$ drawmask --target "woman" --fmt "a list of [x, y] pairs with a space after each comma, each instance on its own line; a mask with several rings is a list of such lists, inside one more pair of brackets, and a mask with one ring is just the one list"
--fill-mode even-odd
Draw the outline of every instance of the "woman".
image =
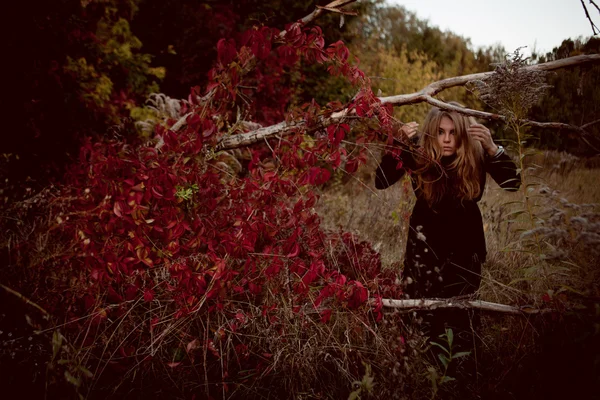
[[[481, 214], [477, 203], [481, 199], [485, 185], [487, 172], [503, 189], [516, 190], [520, 187], [520, 178], [514, 163], [501, 146], [497, 146], [492, 139], [489, 129], [458, 113], [432, 108], [425, 119], [418, 147], [397, 148], [383, 156], [376, 173], [376, 188], [385, 189], [397, 181], [409, 170], [417, 200], [410, 219], [410, 227], [404, 261], [404, 280], [406, 294], [413, 298], [449, 297], [472, 294], [479, 288], [481, 277], [481, 265], [486, 259], [486, 248]], [[403, 130], [415, 143], [417, 124], [413, 122], [404, 126]]]

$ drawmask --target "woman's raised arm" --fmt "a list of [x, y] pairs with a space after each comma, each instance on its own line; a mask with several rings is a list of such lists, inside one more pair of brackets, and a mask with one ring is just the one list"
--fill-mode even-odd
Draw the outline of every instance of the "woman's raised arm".
[[485, 158], [486, 170], [498, 184], [502, 188], [509, 191], [514, 191], [518, 190], [521, 184], [521, 178], [514, 161], [505, 153], [504, 149], [500, 147], [496, 155], [492, 156], [486, 156]]
[[[388, 153], [384, 154], [376, 170], [376, 174], [375, 185], [377, 189], [386, 189], [404, 176], [407, 168], [411, 169], [414, 168], [414, 160], [411, 153], [406, 149], [402, 149], [402, 153], [398, 156], [394, 156], [393, 153]], [[402, 125], [401, 131], [415, 144], [418, 139], [417, 133], [418, 123], [413, 122]]]

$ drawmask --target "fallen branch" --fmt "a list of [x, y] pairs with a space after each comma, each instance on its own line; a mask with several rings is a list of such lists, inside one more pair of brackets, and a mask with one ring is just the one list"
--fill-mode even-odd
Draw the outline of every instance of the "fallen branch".
[[[449, 298], [447, 299], [408, 299], [404, 300], [386, 299], [382, 299], [383, 307], [399, 309], [422, 310], [431, 310], [443, 308], [449, 308], [476, 309], [520, 315], [543, 314], [554, 312], [556, 310], [548, 309], [537, 309], [530, 306], [518, 307], [478, 300], [465, 300]], [[371, 303], [373, 304], [375, 300], [372, 298]]]
[[[384, 104], [389, 104], [400, 106], [425, 102], [441, 108], [488, 120], [507, 121], [507, 117], [502, 115], [464, 108], [456, 107], [434, 98], [435, 95], [447, 89], [458, 86], [463, 86], [474, 80], [482, 80], [492, 75], [494, 71], [479, 73], [449, 78], [431, 83], [420, 91], [415, 93], [383, 97], [378, 98]], [[284, 121], [277, 124], [261, 128], [248, 132], [222, 138], [216, 146], [218, 150], [224, 150], [242, 147], [256, 143], [272, 137], [288, 135], [296, 129], [306, 125], [306, 121], [301, 120], [288, 123]], [[600, 64], [600, 54], [576, 56], [525, 67], [526, 70], [541, 71], [548, 71], [589, 64]], [[587, 134], [584, 128], [591, 124], [587, 124], [582, 127], [556, 122], [542, 122], [523, 120], [525, 124], [536, 127], [569, 130]], [[340, 123], [349, 113], [347, 108], [321, 120], [319, 125], [323, 127], [336, 123]]]
[[[443, 91], [453, 87], [466, 85], [469, 81], [484, 80], [496, 72], [494, 71], [487, 71], [489, 72], [478, 73], [449, 78], [434, 82], [416, 93], [382, 97], [380, 99], [384, 104], [403, 105], [418, 103], [425, 101], [424, 96], [434, 96]], [[588, 55], [581, 55], [529, 66], [523, 69], [530, 71], [552, 71], [582, 65], [600, 63], [600, 54], [592, 54]]]

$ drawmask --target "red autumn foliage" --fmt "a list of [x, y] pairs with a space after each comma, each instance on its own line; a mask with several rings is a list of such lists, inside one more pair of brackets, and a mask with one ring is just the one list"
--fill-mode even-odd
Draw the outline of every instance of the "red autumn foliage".
[[[246, 328], [253, 319], [265, 318], [282, 333], [286, 330], [276, 311], [287, 306], [300, 318], [316, 312], [321, 323], [328, 324], [336, 311], [353, 311], [368, 323], [370, 317], [381, 318], [381, 297], [401, 297], [395, 272], [381, 270], [379, 255], [365, 242], [348, 233], [328, 233], [321, 228], [319, 217], [313, 210], [317, 197], [312, 187], [326, 183], [337, 169], [352, 173], [366, 160], [366, 150], [359, 144], [373, 141], [391, 130], [391, 109], [381, 106], [362, 71], [349, 62], [349, 51], [340, 41], [327, 46], [319, 28], [307, 28], [298, 23], [287, 26], [285, 34], [267, 27], [255, 28], [241, 35], [239, 40], [223, 39], [217, 43], [218, 61], [209, 74], [211, 80], [204, 91], [195, 87], [180, 113], [191, 113], [184, 128], [176, 132], [158, 124], [152, 142], [128, 142], [122, 140], [88, 141], [82, 148], [78, 164], [72, 167], [58, 197], [51, 201], [49, 214], [59, 216], [50, 229], [66, 250], [59, 259], [44, 260], [37, 269], [59, 268], [62, 273], [80, 278], [67, 303], [43, 304], [56, 314], [67, 310], [66, 318], [75, 319], [94, 312], [96, 330], [110, 319], [119, 318], [132, 311], [139, 298], [142, 303], [169, 302], [174, 318], [217, 312], [230, 317], [226, 325], [215, 332], [213, 339], [196, 338], [188, 353], [202, 348], [217, 360], [224, 356], [217, 342]], [[287, 110], [290, 90], [285, 87], [285, 76], [300, 58], [315, 63], [325, 63], [330, 74], [343, 75], [356, 86], [358, 93], [349, 105], [350, 113], [377, 121], [355, 129], [345, 122], [322, 127], [323, 119], [342, 106], [333, 103], [321, 108], [315, 101], [295, 110]], [[286, 119], [305, 121], [293, 134], [244, 149], [248, 163], [241, 171], [230, 168], [232, 152], [214, 152], [221, 138], [248, 130], [239, 118], [266, 125]], [[266, 375], [269, 371], [268, 356], [249, 356], [248, 343], [236, 344], [237, 362], [222, 371], [230, 376], [249, 368]], [[165, 316], [148, 311], [151, 323], [138, 327], [138, 338], [149, 338]], [[124, 360], [138, 357], [131, 341], [125, 340], [118, 347]], [[170, 360], [168, 367], [181, 368], [181, 362]], [[346, 145], [351, 132], [357, 145]], [[367, 304], [370, 297], [376, 299], [373, 305]], [[243, 303], [261, 308], [259, 312]]]

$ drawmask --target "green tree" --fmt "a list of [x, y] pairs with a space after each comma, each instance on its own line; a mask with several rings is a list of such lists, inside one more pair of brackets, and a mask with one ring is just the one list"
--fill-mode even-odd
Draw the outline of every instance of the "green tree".
[[[383, 95], [390, 95], [414, 92], [437, 80], [455, 76], [492, 70], [491, 64], [501, 61], [504, 56], [504, 49], [500, 47], [481, 48], [474, 52], [470, 40], [448, 32], [443, 32], [425, 20], [421, 20], [413, 13], [400, 6], [390, 6], [384, 5], [373, 8], [354, 23], [353, 28], [357, 36], [363, 39], [353, 41], [350, 47], [360, 60], [364, 70], [368, 75], [373, 77], [373, 86], [376, 93], [380, 90]], [[479, 108], [485, 106], [463, 88], [454, 88], [443, 93], [443, 98], [459, 101], [469, 107]], [[422, 120], [429, 108], [425, 103], [414, 106], [404, 107], [395, 114], [403, 121]]]
[[7, 71], [5, 77], [9, 82], [6, 98], [11, 99], [3, 109], [9, 116], [4, 134], [2, 151], [4, 163], [1, 167], [2, 181], [9, 179], [7, 190], [18, 190], [23, 179], [44, 180], [57, 175], [70, 154], [75, 154], [82, 137], [103, 134], [110, 125], [126, 123], [134, 104], [141, 102], [153, 91], [158, 90], [158, 83], [164, 75], [164, 69], [150, 66], [152, 56], [141, 51], [142, 43], [131, 31], [129, 23], [137, 11], [137, 0], [82, 1], [76, 0], [61, 0], [57, 2], [43, 2], [34, 6], [21, 2], [15, 4], [7, 18], [9, 34], [2, 35], [5, 46]]

